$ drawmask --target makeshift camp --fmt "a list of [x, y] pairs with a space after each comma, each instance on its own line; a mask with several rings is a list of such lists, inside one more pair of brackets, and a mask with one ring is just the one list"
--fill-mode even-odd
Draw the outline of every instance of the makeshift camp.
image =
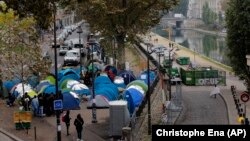
[[[143, 80], [147, 85], [148, 83], [148, 71], [146, 70], [147, 71], [143, 71], [139, 76], [138, 80]], [[149, 74], [150, 84], [151, 86], [154, 81], [156, 77], [156, 75], [154, 71], [149, 71]]]
[[125, 85], [126, 85], [135, 80], [136, 80], [136, 78], [133, 73], [132, 71], [128, 71], [124, 70], [124, 71], [119, 72], [119, 76], [123, 77]]
[[63, 100], [63, 110], [79, 110], [80, 108], [80, 100], [77, 94], [73, 92], [64, 92], [63, 94], [62, 92]]
[[[100, 97], [100, 100], [106, 100], [111, 101], [116, 100], [118, 99], [118, 95], [119, 93], [118, 89], [116, 85], [112, 83], [108, 76], [103, 76], [101, 75], [96, 78], [94, 82], [95, 86], [95, 94], [97, 98], [97, 95], [100, 95], [106, 98], [107, 99], [102, 99]], [[88, 102], [88, 107], [90, 107], [93, 105], [91, 104], [93, 99], [90, 99], [89, 104]], [[98, 105], [97, 101], [96, 100], [96, 105]], [[102, 107], [97, 107], [100, 108], [104, 108]], [[105, 103], [104, 101], [103, 103]]]

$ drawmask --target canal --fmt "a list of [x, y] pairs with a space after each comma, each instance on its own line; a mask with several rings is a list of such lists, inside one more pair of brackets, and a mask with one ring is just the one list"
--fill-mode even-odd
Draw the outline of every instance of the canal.
[[[212, 59], [223, 64], [230, 66], [229, 60], [227, 56], [227, 52], [226, 39], [225, 37], [214, 35], [193, 30], [181, 29], [183, 30], [177, 29], [172, 29], [173, 33], [171, 39], [172, 40], [177, 43], [189, 49]], [[159, 25], [152, 29], [153, 32], [162, 36], [166, 38], [168, 38], [168, 33]]]

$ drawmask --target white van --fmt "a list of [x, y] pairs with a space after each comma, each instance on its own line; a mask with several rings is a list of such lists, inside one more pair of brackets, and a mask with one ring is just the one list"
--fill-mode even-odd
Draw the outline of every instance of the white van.
[[69, 65], [78, 65], [80, 62], [80, 54], [79, 50], [74, 49], [72, 50], [67, 51], [65, 56], [64, 57], [64, 66]]

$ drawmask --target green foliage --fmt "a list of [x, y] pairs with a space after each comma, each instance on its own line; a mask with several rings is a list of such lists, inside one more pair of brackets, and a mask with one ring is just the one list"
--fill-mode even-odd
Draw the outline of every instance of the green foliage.
[[250, 48], [249, 50], [250, 44], [250, 30], [249, 26], [250, 12], [250, 1], [248, 0], [230, 0], [229, 7], [226, 12], [226, 16], [227, 36], [227, 45], [229, 49], [229, 55], [228, 53], [232, 66], [232, 67], [235, 72], [241, 79], [245, 80], [247, 89], [250, 90], [250, 75], [249, 70], [247, 64], [246, 55], [250, 53]]
[[189, 0], [180, 0], [180, 1], [179, 5], [174, 8], [173, 12], [176, 13], [180, 13], [184, 15], [185, 16], [187, 16], [188, 6]]
[[211, 24], [215, 23], [217, 18], [217, 14], [210, 9], [207, 2], [206, 2], [202, 9], [202, 19], [204, 23], [208, 25]]
[[3, 9], [0, 13], [0, 66], [5, 70], [1, 72], [1, 74], [4, 80], [9, 80], [13, 78], [18, 78], [24, 81], [31, 75], [35, 72], [42, 72], [48, 70], [48, 66], [41, 58], [41, 49], [38, 43], [38, 38], [35, 27], [36, 23], [33, 17], [31, 16], [24, 18], [20, 18], [13, 9], [8, 8], [5, 4], [1, 3], [0, 5], [1, 9]]
[[[138, 35], [139, 34], [144, 34], [157, 24], [159, 23], [161, 16], [160, 11], [166, 11], [170, 10], [174, 6], [178, 4], [178, 0], [163, 0], [165, 1], [159, 0], [126, 0], [83, 0], [75, 6], [77, 17], [84, 19], [89, 23], [91, 28], [91, 32], [95, 32], [99, 31], [103, 37], [115, 37], [118, 44], [119, 49], [117, 55], [120, 62], [124, 63], [125, 59], [124, 57], [125, 51], [124, 53], [125, 42], [133, 42]], [[73, 5], [75, 3], [72, 1]]]
[[[11, 8], [17, 12], [21, 18], [32, 15], [35, 19], [36, 20], [39, 27], [43, 29], [47, 29], [52, 21], [53, 7], [52, 3], [55, 2], [59, 2], [59, 0], [4, 0], [9, 8]], [[61, 0], [64, 1], [66, 0]]]

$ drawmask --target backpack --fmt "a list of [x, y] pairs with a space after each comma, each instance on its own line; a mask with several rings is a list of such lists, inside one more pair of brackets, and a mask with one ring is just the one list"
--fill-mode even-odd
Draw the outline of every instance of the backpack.
[[66, 114], [63, 114], [61, 118], [62, 122], [65, 122], [65, 118]]

